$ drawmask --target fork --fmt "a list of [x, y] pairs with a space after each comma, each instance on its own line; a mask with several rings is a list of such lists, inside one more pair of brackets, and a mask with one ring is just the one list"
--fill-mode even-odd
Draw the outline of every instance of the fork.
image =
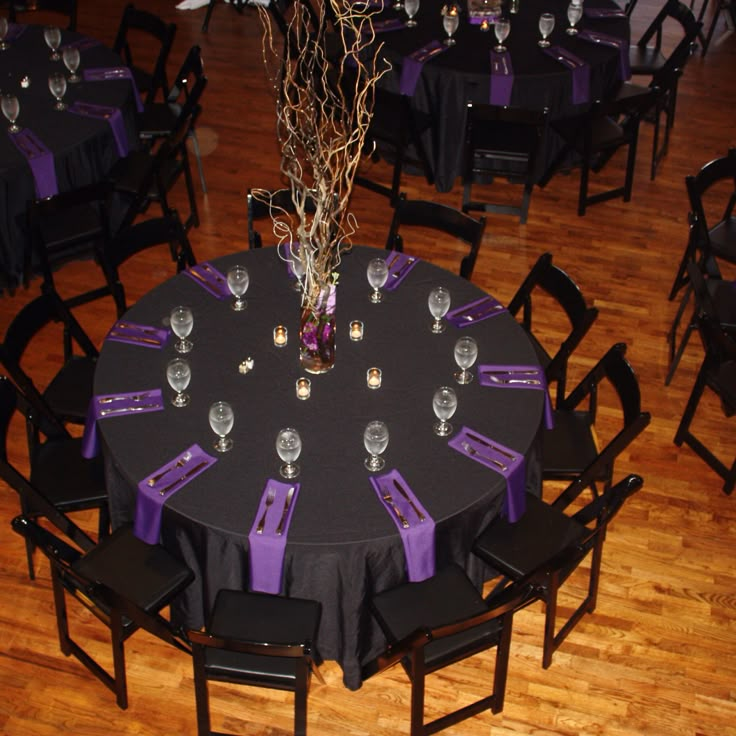
[[508, 471], [508, 466], [494, 458], [492, 458], [479, 452], [467, 442], [462, 442], [461, 444], [463, 448], [467, 453], [473, 457], [477, 457], [492, 463], [504, 471]]
[[383, 499], [392, 509], [398, 518], [401, 524], [402, 528], [409, 528], [409, 522], [404, 516], [401, 511], [396, 504], [391, 495], [388, 491], [383, 491]]
[[495, 383], [504, 384], [513, 384], [536, 385], [541, 385], [540, 380], [536, 379], [526, 379], [506, 378], [502, 378], [493, 375], [489, 375], [489, 380]]
[[275, 488], [270, 488], [266, 498], [264, 511], [258, 523], [256, 530], [256, 534], [262, 534], [264, 529], [265, 524], [268, 511], [270, 507], [273, 503], [275, 499]]
[[149, 398], [151, 392], [142, 393], [128, 396], [114, 396], [99, 398], [98, 401], [99, 404], [108, 404], [117, 401], [125, 400], [134, 402]]
[[163, 470], [147, 480], [147, 485], [152, 488], [160, 480], [174, 469], [182, 467], [190, 460], [192, 456], [191, 452], [186, 452], [183, 456], [172, 465]]

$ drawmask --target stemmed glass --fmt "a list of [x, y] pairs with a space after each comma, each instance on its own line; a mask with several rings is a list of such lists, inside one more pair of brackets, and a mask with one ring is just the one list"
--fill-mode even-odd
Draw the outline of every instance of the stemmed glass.
[[572, 2], [568, 5], [567, 12], [567, 16], [570, 26], [566, 29], [566, 33], [570, 35], [574, 35], [578, 33], [576, 25], [581, 19], [583, 11], [582, 6], [580, 2]]
[[16, 96], [9, 94], [4, 94], [0, 103], [3, 114], [10, 121], [9, 131], [12, 133], [17, 133], [22, 129], [15, 123], [19, 115], [20, 107], [18, 99]]
[[370, 285], [373, 289], [370, 298], [371, 303], [379, 303], [383, 301], [383, 295], [380, 290], [384, 285], [388, 277], [388, 267], [384, 259], [380, 258], [374, 258], [369, 262], [367, 270], [367, 278]]
[[56, 100], [53, 108], [58, 111], [62, 111], [66, 109], [66, 105], [62, 100], [67, 88], [67, 80], [65, 74], [58, 72], [56, 72], [49, 75], [48, 82], [49, 90]]
[[458, 339], [455, 345], [454, 352], [455, 361], [461, 370], [454, 373], [454, 377], [457, 382], [462, 385], [470, 383], [473, 379], [473, 374], [467, 370], [476, 362], [478, 352], [478, 346], [475, 339], [469, 336], [465, 336]]
[[444, 41], [444, 45], [451, 46], [457, 44], [452, 35], [457, 31], [459, 23], [459, 12], [457, 7], [453, 5], [443, 7], [443, 27], [448, 36]]
[[510, 21], [506, 18], [498, 18], [495, 23], [494, 28], [494, 32], [498, 43], [494, 48], [495, 52], [502, 53], [507, 50], [503, 43], [508, 36], [510, 31]]
[[455, 391], [450, 387], [441, 387], [435, 391], [433, 398], [433, 409], [435, 414], [439, 421], [433, 424], [433, 430], [436, 435], [441, 436], [447, 436], [452, 433], [453, 427], [447, 420], [453, 416], [457, 407], [457, 397]]
[[178, 306], [171, 311], [170, 318], [170, 322], [172, 330], [179, 339], [175, 344], [175, 349], [180, 353], [187, 353], [191, 351], [193, 346], [192, 342], [187, 339], [193, 328], [193, 314], [190, 308], [183, 306]]
[[214, 444], [215, 451], [223, 453], [233, 448], [233, 440], [227, 436], [233, 428], [234, 422], [234, 413], [230, 404], [223, 401], [217, 401], [210, 406], [209, 413], [209, 422], [213, 431], [218, 437]]
[[299, 465], [295, 462], [299, 457], [302, 448], [302, 444], [300, 436], [296, 429], [286, 428], [279, 431], [276, 440], [276, 449], [279, 457], [283, 462], [279, 469], [280, 475], [285, 478], [290, 479], [295, 478], [299, 473]]
[[62, 50], [62, 56], [64, 64], [71, 74], [67, 81], [73, 84], [80, 82], [81, 78], [76, 72], [80, 63], [80, 52], [77, 47], [67, 46]]
[[404, 9], [408, 17], [408, 19], [406, 23], [406, 27], [416, 27], [417, 21], [413, 19], [417, 13], [419, 9], [420, 4], [420, 0], [404, 0]]
[[184, 392], [190, 383], [191, 375], [191, 369], [189, 364], [185, 359], [177, 357], [171, 360], [167, 365], [166, 374], [169, 385], [176, 393], [170, 402], [176, 407], [184, 407], [189, 404], [190, 396]]
[[249, 286], [249, 275], [247, 269], [241, 265], [234, 265], [227, 271], [227, 281], [228, 287], [234, 298], [231, 304], [231, 308], [235, 311], [243, 311], [247, 306], [247, 302], [243, 297]]
[[4, 40], [7, 34], [8, 28], [8, 21], [4, 16], [0, 16], [0, 51], [7, 50], [11, 46]]
[[446, 327], [442, 320], [450, 308], [451, 300], [449, 291], [444, 287], [435, 287], [430, 293], [428, 299], [428, 304], [429, 310], [434, 320], [432, 324], [431, 331], [435, 334], [439, 334], [445, 331]]
[[53, 61], [58, 61], [62, 58], [58, 53], [58, 49], [61, 43], [61, 31], [58, 27], [52, 26], [46, 26], [44, 30], [44, 39], [47, 45], [52, 52], [50, 59]]
[[289, 261], [290, 266], [295, 278], [293, 285], [294, 290], [299, 291], [301, 290], [302, 282], [305, 272], [304, 264], [302, 260], [299, 247], [295, 250], [292, 243], [290, 247], [291, 257]]
[[550, 47], [550, 42], [546, 39], [551, 33], [555, 25], [555, 16], [550, 13], [542, 13], [540, 16], [538, 25], [540, 33], [542, 37], [538, 42], [538, 46], [545, 48]]
[[385, 465], [385, 461], [380, 455], [386, 450], [389, 440], [389, 434], [387, 426], [383, 421], [371, 421], [365, 428], [363, 437], [364, 445], [370, 456], [365, 459], [364, 464], [367, 469], [373, 472], [380, 471]]

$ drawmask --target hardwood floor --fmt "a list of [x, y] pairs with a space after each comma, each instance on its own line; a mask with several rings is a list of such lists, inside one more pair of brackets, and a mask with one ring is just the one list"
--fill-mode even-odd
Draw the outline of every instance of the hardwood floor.
[[[598, 609], [580, 623], [546, 671], [541, 668], [542, 611], [535, 605], [516, 618], [505, 708], [501, 715], [484, 714], [446, 731], [450, 734], [544, 734], [624, 736], [725, 736], [736, 733], [736, 505], [736, 499], [723, 496], [720, 479], [687, 448], [679, 449], [671, 442], [703, 353], [694, 337], [669, 388], [662, 385], [667, 366], [665, 335], [676, 306], [666, 299], [686, 240], [688, 207], [683, 178], [736, 144], [733, 72], [736, 67], [736, 35], [691, 58], [682, 78], [671, 148], [653, 183], [647, 178], [652, 136], [651, 125], [643, 125], [633, 200], [592, 206], [583, 219], [575, 215], [578, 175], [560, 176], [533, 194], [528, 225], [520, 226], [514, 217], [491, 216], [473, 280], [506, 302], [538, 256], [547, 249], [572, 274], [601, 315], [580, 348], [573, 370], [573, 382], [614, 342], [623, 341], [640, 378], [644, 408], [653, 414], [652, 424], [619, 461], [616, 474], [638, 472], [646, 484], [617, 518], [606, 541]], [[135, 635], [127, 645], [130, 706], [124, 713], [115, 706], [114, 697], [75, 660], [63, 657], [58, 648], [47, 564], [37, 555], [37, 581], [28, 580], [23, 543], [8, 527], [18, 507], [15, 494], [3, 487], [0, 499], [0, 731], [8, 736], [195, 733], [191, 662], [143, 632]], [[209, 79], [199, 131], [209, 194], [200, 198], [202, 224], [191, 236], [199, 260], [246, 248], [245, 190], [253, 186], [273, 187], [278, 181], [273, 109], [260, 58], [260, 32], [257, 16], [249, 9], [241, 16], [224, 3], [216, 7], [207, 36], [199, 31], [205, 11], [175, 11], [174, 0], [153, 0], [145, 6], [179, 25], [169, 70], [173, 73], [192, 43], [201, 43]], [[313, 681], [308, 728], [313, 736], [408, 734], [409, 688], [399, 667], [366, 683], [358, 693], [343, 689], [339, 667], [329, 661], [323, 668], [326, 686]], [[217, 687], [214, 708], [216, 728], [264, 736], [292, 733], [292, 704], [288, 694]], [[481, 656], [433, 679], [429, 686], [428, 710], [461, 703], [484, 689], [490, 659]], [[361, 227], [356, 240], [382, 247], [391, 215], [384, 199], [356, 187], [352, 207]], [[131, 302], [174, 271], [166, 252], [145, 254], [125, 266], [124, 279]], [[125, 0], [79, 1], [79, 29], [111, 44]], [[734, 420], [725, 419], [716, 400], [707, 400], [698, 416], [698, 427], [730, 464], [736, 451]], [[77, 311], [81, 321], [99, 344], [114, 316], [111, 303], [99, 302]], [[75, 611], [71, 625], [105, 663], [110, 661], [103, 628]], [[59, 273], [59, 289], [70, 294], [99, 277], [93, 264], [78, 264]], [[43, 382], [58, 363], [58, 347], [51, 335], [41, 341], [30, 368]], [[0, 328], [3, 332], [13, 314], [38, 291], [35, 282], [29, 291], [0, 298]], [[459, 206], [460, 190], [439, 196], [416, 179], [405, 180], [410, 197], [433, 198]], [[634, 16], [632, 37], [641, 32], [658, 7], [656, 0], [639, 0]], [[22, 457], [25, 439], [19, 422], [10, 437], [11, 455]], [[622, 161], [616, 157], [601, 176], [607, 181], [620, 175]], [[418, 255], [435, 258], [428, 240]], [[457, 268], [450, 254], [441, 263]], [[550, 333], [557, 328], [544, 314]], [[390, 171], [379, 163], [377, 174]]]

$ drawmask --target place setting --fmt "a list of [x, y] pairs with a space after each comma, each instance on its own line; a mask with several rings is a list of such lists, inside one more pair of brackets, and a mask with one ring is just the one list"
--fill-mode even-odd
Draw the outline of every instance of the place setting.
[[446, 313], [446, 318], [449, 323], [456, 327], [461, 328], [467, 327], [477, 322], [499, 315], [508, 311], [499, 301], [490, 295], [486, 295]]
[[407, 255], [399, 251], [391, 251], [385, 260], [386, 264], [388, 268], [387, 279], [384, 287], [386, 291], [394, 291], [403, 281], [420, 260], [416, 257]]
[[[232, 283], [241, 294], [237, 295], [231, 290], [229, 277], [219, 271], [216, 267], [206, 261], [188, 268], [182, 273], [218, 299], [224, 300], [234, 295], [238, 298], [247, 290], [249, 281], [247, 271], [242, 267], [235, 266], [231, 269], [233, 273]], [[242, 268], [246, 272], [235, 277], [236, 270]]]
[[146, 348], [159, 349], [163, 347], [168, 341], [171, 332], [165, 328], [159, 328], [149, 325], [126, 320], [118, 320], [113, 325], [104, 340], [126, 343]]

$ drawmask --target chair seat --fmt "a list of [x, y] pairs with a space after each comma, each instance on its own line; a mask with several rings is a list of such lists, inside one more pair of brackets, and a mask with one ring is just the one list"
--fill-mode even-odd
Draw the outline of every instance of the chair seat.
[[598, 453], [589, 416], [586, 412], [556, 410], [554, 414], [554, 430], [543, 430], [543, 474], [545, 478], [572, 478], [593, 462]]
[[144, 138], [162, 137], [168, 135], [171, 131], [181, 110], [179, 105], [166, 102], [156, 102], [145, 105], [143, 112], [137, 118], [139, 137]]
[[[124, 194], [132, 196], [138, 193], [144, 181], [151, 171], [153, 164], [153, 157], [147, 150], [136, 150], [117, 162], [110, 171], [109, 178], [112, 182], [115, 190]], [[159, 171], [163, 187], [167, 191], [183, 170], [183, 165], [180, 160], [169, 157], [162, 164]], [[152, 199], [156, 199], [159, 195], [156, 182], [154, 180], [147, 194]]]
[[81, 422], [86, 419], [90, 398], [93, 394], [94, 373], [96, 365], [96, 360], [85, 356], [73, 356], [54, 377], [43, 393], [44, 398], [54, 413], [67, 420]]
[[725, 415], [729, 417], [736, 414], [736, 361], [727, 361], [719, 366], [717, 370], [710, 377], [709, 382], [713, 388], [721, 397], [722, 407]]
[[101, 220], [99, 210], [90, 204], [86, 204], [58, 211], [52, 216], [40, 220], [39, 225], [40, 233], [51, 260], [55, 257], [54, 249], [62, 248], [67, 249], [76, 243], [87, 243], [89, 251], [89, 243], [96, 238], [102, 239], [105, 234], [104, 224]]
[[736, 217], [733, 216], [716, 224], [709, 232], [710, 247], [714, 256], [728, 260], [732, 262], [736, 261]]
[[637, 45], [631, 45], [629, 51], [629, 61], [632, 74], [639, 75], [649, 75], [662, 68], [666, 62], [666, 58], [658, 49], [651, 47], [641, 47]]

